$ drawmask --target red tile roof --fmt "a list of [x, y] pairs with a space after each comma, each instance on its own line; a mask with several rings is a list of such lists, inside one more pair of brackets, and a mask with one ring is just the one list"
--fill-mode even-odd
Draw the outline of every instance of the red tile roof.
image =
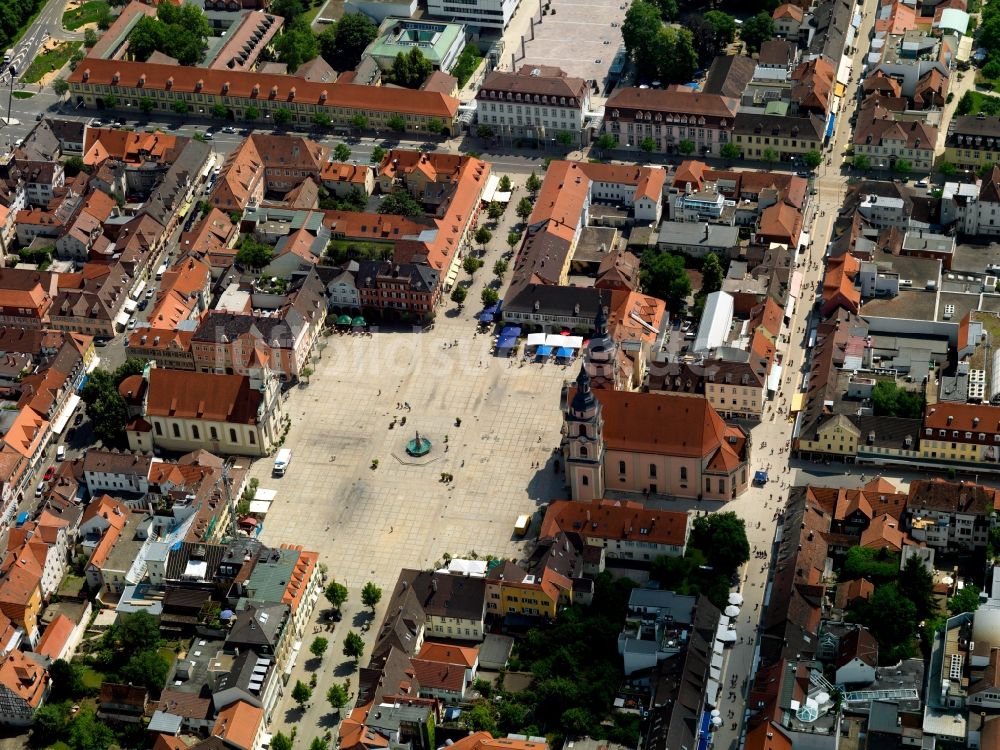
[[640, 541], [683, 547], [686, 543], [688, 530], [688, 518], [687, 513], [644, 508], [640, 503], [599, 499], [589, 501], [557, 501], [550, 503], [542, 523], [540, 539], [553, 538], [560, 532], [577, 533], [586, 538]]
[[435, 92], [335, 83], [311, 82], [294, 76], [261, 74], [255, 72], [207, 69], [115, 60], [101, 60], [91, 57], [80, 62], [67, 80], [72, 83], [141, 89], [146, 91], [165, 90], [193, 93], [197, 92], [213, 97], [228, 97], [288, 103], [293, 102], [353, 110], [395, 114], [437, 117], [450, 122], [458, 112], [458, 99]]

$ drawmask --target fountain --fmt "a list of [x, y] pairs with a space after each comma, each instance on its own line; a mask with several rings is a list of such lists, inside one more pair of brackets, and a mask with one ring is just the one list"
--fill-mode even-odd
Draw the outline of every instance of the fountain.
[[430, 441], [425, 437], [421, 437], [417, 431], [414, 439], [407, 442], [405, 450], [408, 455], [412, 457], [424, 457], [430, 452], [432, 445]]

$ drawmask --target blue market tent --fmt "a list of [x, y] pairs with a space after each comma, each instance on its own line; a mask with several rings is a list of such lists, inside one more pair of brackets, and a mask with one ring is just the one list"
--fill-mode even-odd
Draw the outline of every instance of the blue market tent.
[[573, 349], [569, 347], [559, 347], [556, 352], [556, 356], [559, 358], [572, 358], [574, 355]]
[[521, 328], [516, 326], [505, 326], [502, 330], [500, 334], [501, 338], [510, 337], [517, 338], [521, 333]]
[[768, 479], [768, 473], [765, 471], [759, 470], [754, 473], [754, 483], [759, 485], [763, 485], [767, 483]]
[[541, 345], [537, 347], [536, 352], [536, 357], [547, 357], [552, 354], [553, 349], [551, 346], [545, 345]]
[[484, 311], [479, 314], [478, 318], [480, 322], [487, 323], [494, 321], [494, 314], [490, 312]]
[[499, 312], [500, 304], [498, 303], [484, 309], [483, 312], [495, 315]]
[[515, 336], [501, 336], [497, 344], [497, 350], [508, 349], [512, 349], [516, 345], [517, 337]]

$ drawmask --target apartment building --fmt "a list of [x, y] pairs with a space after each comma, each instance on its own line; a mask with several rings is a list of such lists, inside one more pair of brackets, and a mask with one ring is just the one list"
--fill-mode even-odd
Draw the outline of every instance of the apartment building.
[[545, 144], [564, 133], [571, 135], [574, 144], [583, 145], [589, 140], [583, 129], [590, 106], [589, 87], [583, 79], [569, 77], [561, 68], [549, 66], [527, 65], [514, 72], [495, 70], [488, 75], [477, 94], [477, 111], [479, 123], [489, 127], [495, 135], [507, 138], [532, 138]]
[[90, 57], [81, 62], [67, 79], [72, 104], [100, 109], [114, 103], [113, 109], [137, 111], [140, 99], [151, 99], [157, 112], [174, 112], [175, 102], [181, 102], [198, 114], [210, 113], [215, 104], [227, 108], [238, 121], [246, 120], [248, 114], [264, 122], [273, 122], [278, 110], [287, 111], [298, 126], [310, 126], [316, 114], [325, 115], [337, 126], [354, 128], [354, 118], [362, 116], [370, 128], [389, 130], [390, 121], [402, 123], [408, 132], [440, 132], [447, 136], [454, 133], [459, 100], [438, 92], [348, 84], [315, 82], [293, 76], [234, 70], [217, 70], [122, 60], [103, 60]]
[[811, 150], [821, 154], [825, 142], [826, 134], [826, 122], [821, 116], [811, 113], [799, 117], [739, 112], [734, 119], [732, 138], [732, 142], [739, 146], [744, 157], [760, 159], [773, 152], [781, 161], [789, 161], [803, 156]]
[[730, 141], [731, 130], [739, 103], [737, 99], [685, 90], [645, 89], [626, 87], [616, 89], [609, 98], [605, 106], [604, 132], [613, 136], [622, 148], [638, 150], [645, 139], [651, 139], [658, 153], [676, 154], [682, 141], [689, 141], [695, 145], [695, 155], [719, 156], [722, 145]]
[[979, 114], [955, 116], [951, 119], [945, 143], [945, 151], [942, 159], [961, 169], [976, 170], [987, 164], [1000, 164], [1000, 117]]
[[897, 121], [891, 111], [879, 105], [864, 107], [859, 115], [854, 135], [855, 152], [868, 158], [872, 167], [876, 169], [894, 169], [898, 162], [906, 161], [914, 172], [930, 172], [933, 168], [938, 132], [936, 128], [921, 121]]

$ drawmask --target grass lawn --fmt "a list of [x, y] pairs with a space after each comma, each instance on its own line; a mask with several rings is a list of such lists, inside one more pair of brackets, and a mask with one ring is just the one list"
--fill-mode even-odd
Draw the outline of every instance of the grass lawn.
[[[956, 114], [969, 115], [974, 115], [982, 113], [988, 115], [995, 115], [1000, 114], [1000, 97], [998, 97], [974, 91], [969, 91], [964, 94], [957, 107]], [[991, 81], [989, 85], [993, 85]]]
[[463, 88], [479, 66], [482, 58], [474, 44], [468, 44], [459, 56], [451, 72], [459, 81], [459, 89]]
[[16, 91], [12, 93], [13, 98], [22, 99], [29, 99], [34, 96], [34, 92], [22, 91]]
[[63, 14], [62, 24], [66, 29], [75, 30], [87, 24], [96, 23], [102, 14], [110, 11], [110, 5], [104, 0], [89, 0], [75, 9], [67, 11]]
[[105, 680], [105, 675], [88, 665], [82, 665], [81, 674], [81, 681], [87, 689], [99, 690], [103, 681]]
[[82, 41], [74, 41], [72, 42], [62, 42], [50, 51], [34, 58], [32, 62], [21, 77], [22, 82], [29, 83], [36, 83], [49, 73], [61, 69], [69, 60], [77, 49], [82, 46]]

